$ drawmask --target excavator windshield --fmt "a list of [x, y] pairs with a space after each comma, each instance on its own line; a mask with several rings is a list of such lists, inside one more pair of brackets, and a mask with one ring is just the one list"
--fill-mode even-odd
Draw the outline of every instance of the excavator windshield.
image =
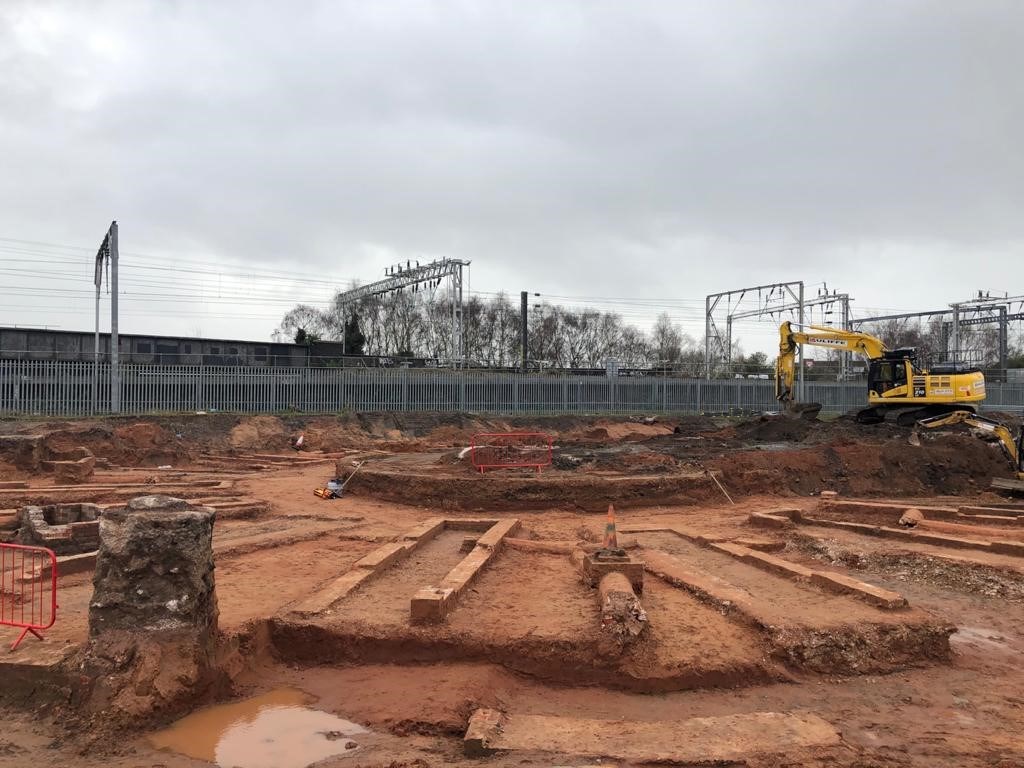
[[870, 361], [868, 374], [869, 388], [880, 394], [893, 388], [907, 385], [907, 370], [906, 361], [911, 363], [911, 375], [917, 375], [923, 373], [916, 364], [915, 358], [912, 353], [898, 358], [892, 353], [886, 353], [883, 358]]

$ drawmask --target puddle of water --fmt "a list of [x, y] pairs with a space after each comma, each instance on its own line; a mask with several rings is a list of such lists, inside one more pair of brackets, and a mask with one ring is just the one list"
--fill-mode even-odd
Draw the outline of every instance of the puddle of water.
[[304, 768], [327, 758], [343, 754], [357, 754], [360, 750], [358, 736], [370, 733], [362, 726], [308, 706], [314, 699], [301, 690], [284, 688], [242, 701], [212, 707], [187, 716], [167, 729], [148, 736], [153, 746], [214, 763], [223, 768]]
[[756, 450], [767, 451], [778, 451], [791, 450], [795, 447], [792, 443], [776, 442], [766, 442], [752, 445], [751, 447]]
[[973, 646], [977, 648], [983, 648], [990, 652], [996, 651], [1015, 652], [1005, 636], [993, 630], [979, 627], [960, 626], [950, 638], [950, 643], [955, 647], [959, 645]]

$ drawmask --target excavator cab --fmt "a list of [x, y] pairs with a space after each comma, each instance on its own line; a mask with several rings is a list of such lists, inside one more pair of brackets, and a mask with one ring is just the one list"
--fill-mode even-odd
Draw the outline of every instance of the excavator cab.
[[1017, 465], [1015, 469], [1017, 473], [1017, 479], [1024, 482], [1024, 427], [1022, 427], [1016, 442], [1017, 453], [1016, 457]]
[[870, 361], [868, 375], [869, 390], [881, 395], [890, 390], [902, 387], [906, 387], [909, 375], [911, 381], [914, 375], [921, 373], [916, 364], [916, 349], [910, 348], [901, 348], [894, 350], [887, 350], [882, 357]]

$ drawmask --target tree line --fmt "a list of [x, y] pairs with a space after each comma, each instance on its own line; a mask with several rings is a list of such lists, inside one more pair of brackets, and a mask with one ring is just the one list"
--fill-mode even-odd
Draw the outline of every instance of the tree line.
[[[627, 368], [664, 368], [684, 374], [702, 375], [704, 366], [704, 343], [686, 333], [663, 312], [649, 332], [625, 321], [620, 314], [592, 309], [573, 309], [545, 302], [530, 307], [528, 314], [528, 359], [532, 368], [603, 368], [610, 359]], [[449, 360], [455, 357], [452, 336], [452, 302], [448, 296], [401, 292], [362, 299], [356, 306], [343, 306], [335, 299], [326, 310], [300, 304], [285, 315], [275, 333], [276, 340], [344, 342], [346, 354], [417, 357]], [[498, 368], [519, 367], [522, 357], [520, 306], [505, 294], [499, 293], [487, 299], [475, 294], [463, 303], [464, 354], [472, 364]], [[733, 368], [757, 373], [767, 370], [769, 361], [763, 352], [747, 356], [740, 355]]]
[[[949, 321], [942, 317], [934, 317], [925, 323], [896, 319], [863, 325], [862, 330], [883, 340], [888, 348], [912, 347], [917, 349], [919, 362], [924, 367], [950, 359], [954, 345], [951, 339], [952, 329]], [[999, 331], [997, 325], [972, 325], [960, 327], [960, 355], [963, 360], [983, 368], [994, 368], [1000, 364]], [[1019, 331], [1014, 335], [1008, 332], [1008, 347], [1007, 368], [1024, 368], [1024, 335]]]
[[[532, 368], [603, 368], [610, 359], [625, 368], [662, 369], [683, 375], [704, 376], [704, 341], [687, 334], [663, 312], [648, 332], [624, 320], [618, 313], [589, 308], [574, 309], [546, 302], [531, 306], [528, 315], [528, 359]], [[274, 334], [275, 340], [344, 342], [345, 354], [425, 358], [446, 361], [460, 357], [453, 348], [451, 299], [445, 294], [404, 292], [362, 298], [355, 306], [341, 304], [336, 297], [326, 309], [300, 304], [285, 314]], [[520, 306], [507, 295], [502, 293], [486, 298], [474, 294], [463, 303], [464, 353], [470, 364], [498, 368], [519, 368], [522, 357]], [[897, 320], [863, 326], [862, 330], [882, 339], [889, 348], [916, 347], [923, 366], [948, 359], [946, 334], [941, 317], [924, 324]], [[961, 347], [967, 359], [984, 367], [998, 365], [998, 332], [993, 326], [970, 326], [961, 329]], [[760, 351], [747, 355], [736, 349], [731, 364], [718, 366], [711, 375], [758, 375], [772, 373], [775, 359]], [[1024, 367], [1024, 348], [1019, 333], [1010, 350], [1009, 367]], [[819, 359], [836, 360], [836, 354], [821, 350], [812, 354]]]

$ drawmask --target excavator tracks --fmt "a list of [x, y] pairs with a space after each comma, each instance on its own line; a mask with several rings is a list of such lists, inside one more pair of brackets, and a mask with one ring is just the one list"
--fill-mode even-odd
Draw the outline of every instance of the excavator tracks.
[[906, 427], [912, 427], [920, 420], [962, 411], [974, 414], [977, 410], [971, 405], [949, 403], [951, 404], [934, 404], [921, 407], [900, 405], [884, 406], [874, 406], [857, 411], [856, 418], [859, 424], [877, 424], [884, 421]]

